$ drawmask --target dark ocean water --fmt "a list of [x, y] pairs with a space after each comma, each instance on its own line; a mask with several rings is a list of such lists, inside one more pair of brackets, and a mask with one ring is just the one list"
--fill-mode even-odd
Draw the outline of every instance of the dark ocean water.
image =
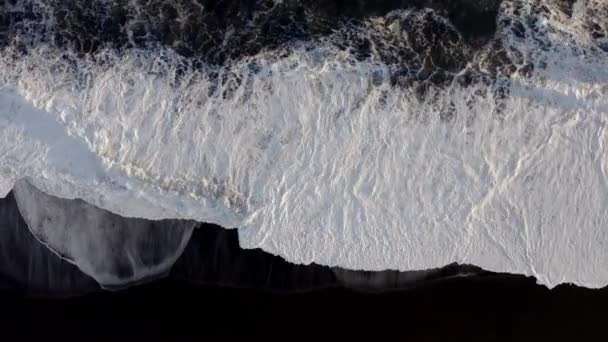
[[[157, 50], [161, 48], [169, 48], [180, 56], [183, 70], [226, 66], [245, 58], [271, 51], [278, 58], [296, 45], [328, 40], [341, 49], [350, 51], [357, 60], [373, 59], [392, 66], [392, 83], [408, 87], [414, 85], [424, 95], [430, 86], [447, 86], [485, 44], [491, 41], [497, 29], [497, 14], [502, 0], [452, 0], [448, 1], [428, 0], [328, 1], [316, 0], [206, 0], [98, 1], [86, 2], [79, 0], [55, 1], [3, 0], [0, 4], [0, 45], [15, 42], [18, 53], [25, 53], [37, 46], [46, 45], [68, 51], [63, 58], [76, 60], [85, 56], [95, 58], [96, 53], [104, 49], [123, 51], [135, 48]], [[365, 19], [386, 15], [397, 10], [429, 11], [424, 15], [412, 17], [400, 23], [400, 28], [409, 34], [412, 39], [407, 43], [392, 40], [390, 31], [369, 32]], [[473, 70], [456, 77], [459, 84], [469, 84], [475, 81], [490, 81], [499, 75], [513, 73], [518, 69], [508, 61], [499, 42], [495, 42], [487, 61], [492, 65], [487, 71]], [[218, 73], [220, 81], [228, 75]]]
[[[439, 15], [449, 20], [463, 37], [463, 45], [480, 46], [491, 38], [496, 28], [496, 17], [501, 0], [454, 0], [448, 1], [426, 0], [379, 0], [375, 1], [311, 0], [206, 0], [98, 1], [86, 2], [75, 0], [38, 2], [23, 0], [3, 0], [0, 4], [4, 11], [0, 21], [0, 33], [9, 41], [17, 37], [25, 41], [54, 44], [83, 53], [93, 53], [104, 47], [123, 49], [152, 46], [159, 44], [171, 47], [184, 57], [199, 58], [208, 63], [225, 63], [233, 59], [256, 54], [265, 49], [276, 49], [291, 42], [318, 39], [331, 33], [345, 25], [361, 25], [361, 20], [374, 16], [382, 16], [394, 10], [431, 8]], [[420, 37], [421, 41], [435, 39], [434, 35], [446, 30], [437, 22], [429, 22], [425, 37]], [[364, 49], [370, 45], [366, 37], [353, 37], [352, 47]], [[51, 17], [53, 22], [47, 22]]]

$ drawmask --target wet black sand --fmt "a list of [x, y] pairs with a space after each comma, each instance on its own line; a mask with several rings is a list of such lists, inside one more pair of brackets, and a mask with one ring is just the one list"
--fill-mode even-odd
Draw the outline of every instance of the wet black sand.
[[459, 278], [437, 282], [408, 290], [376, 294], [356, 292], [341, 288], [327, 289], [287, 295], [255, 289], [238, 289], [214, 286], [194, 286], [173, 280], [166, 280], [116, 293], [101, 293], [73, 299], [53, 300], [27, 299], [1, 292], [3, 331], [13, 331], [24, 339], [43, 337], [48, 340], [95, 340], [124, 341], [214, 341], [240, 337], [248, 340], [267, 339], [322, 341], [333, 339], [343, 340], [347, 339], [378, 341], [383, 339], [437, 341], [464, 339], [470, 341], [587, 341], [604, 336], [608, 289], [597, 291], [565, 286], [550, 291], [534, 284], [534, 280], [515, 276], [492, 275], [481, 277]]

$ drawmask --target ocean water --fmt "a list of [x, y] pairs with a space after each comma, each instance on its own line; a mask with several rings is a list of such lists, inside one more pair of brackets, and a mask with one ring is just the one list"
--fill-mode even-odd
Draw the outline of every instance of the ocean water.
[[[471, 264], [492, 271], [531, 275], [549, 288], [566, 282], [593, 288], [608, 285], [608, 230], [608, 130], [608, 2], [597, 0], [458, 1], [448, 6], [429, 1], [382, 1], [370, 9], [362, 1], [344, 9], [315, 1], [248, 1], [220, 3], [209, 1], [154, 2], [17, 0], [1, 2], [0, 49], [0, 195], [6, 195], [18, 184], [61, 199], [67, 215], [58, 221], [65, 227], [77, 210], [69, 210], [71, 199], [127, 218], [195, 220], [238, 229], [240, 247], [261, 249], [298, 264], [314, 263], [354, 270], [425, 270], [457, 262]], [[68, 249], [53, 222], [40, 225], [40, 211], [22, 208], [54, 208], [37, 197], [24, 195], [17, 185], [15, 195], [30, 229], [55, 251]], [[84, 247], [70, 257], [89, 276], [99, 255]], [[158, 243], [167, 246], [169, 267], [181, 250], [173, 234], [158, 234]], [[74, 248], [100, 240], [100, 231], [90, 226]], [[470, 23], [481, 17], [481, 30]]]

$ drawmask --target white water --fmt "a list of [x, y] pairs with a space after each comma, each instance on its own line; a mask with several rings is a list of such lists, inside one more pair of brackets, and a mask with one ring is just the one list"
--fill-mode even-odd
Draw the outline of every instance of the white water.
[[[498, 114], [491, 86], [450, 87], [420, 102], [406, 89], [371, 82], [389, 71], [386, 65], [369, 62], [353, 62], [349, 55], [321, 42], [314, 50], [296, 48], [284, 59], [262, 54], [253, 59], [263, 71], [251, 75], [248, 60], [232, 67], [232, 72], [247, 79], [227, 97], [209, 91], [215, 84], [202, 72], [190, 72], [179, 82], [173, 81], [179, 58], [166, 51], [129, 51], [120, 56], [108, 51], [99, 54], [96, 61], [79, 59], [76, 66], [66, 62], [58, 51], [40, 46], [23, 59], [14, 60], [6, 53], [0, 57], [0, 195], [8, 193], [17, 179], [25, 178], [38, 189], [59, 197], [80, 199], [123, 216], [154, 219], [185, 218], [238, 228], [241, 247], [259, 247], [297, 263], [315, 263], [352, 269], [405, 271], [439, 267], [454, 262], [474, 264], [489, 270], [532, 275], [549, 287], [568, 281], [593, 288], [608, 285], [608, 158], [607, 154], [608, 54], [593, 48], [581, 25], [567, 24], [557, 15], [540, 21], [554, 49], [542, 52], [531, 38], [519, 41], [506, 32], [500, 33], [504, 43], [519, 51], [526, 60], [548, 64], [529, 78], [514, 77], [504, 109]], [[457, 116], [450, 122], [439, 121], [439, 113], [453, 102]], [[587, 9], [579, 2], [573, 22], [578, 24]]]

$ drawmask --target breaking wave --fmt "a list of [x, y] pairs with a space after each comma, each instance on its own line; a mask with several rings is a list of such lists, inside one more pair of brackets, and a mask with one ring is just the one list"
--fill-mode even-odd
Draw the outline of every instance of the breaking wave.
[[[241, 247], [260, 248], [291, 261], [368, 270], [413, 270], [434, 268], [455, 262], [473, 264], [494, 271], [532, 275], [550, 287], [567, 281], [594, 288], [608, 284], [608, 230], [608, 133], [606, 124], [608, 109], [608, 6], [601, 0], [580, 0], [569, 6], [566, 1], [504, 1], [497, 8], [495, 32], [485, 38], [470, 34], [458, 19], [440, 8], [406, 7], [342, 23], [338, 28], [294, 38], [259, 43], [262, 47], [219, 58], [217, 51], [199, 54], [183, 50], [177, 42], [147, 40], [139, 45], [131, 32], [119, 47], [100, 39], [83, 53], [83, 44], [54, 39], [62, 26], [52, 1], [4, 2], [7, 42], [0, 50], [0, 194], [7, 194], [22, 177], [42, 192], [65, 199], [79, 199], [124, 217], [196, 220], [238, 229]], [[99, 258], [84, 251], [74, 263], [84, 269]], [[62, 244], [50, 226], [44, 229], [48, 243]], [[35, 14], [31, 21], [13, 19], [25, 8]], [[235, 47], [228, 28], [223, 45]], [[99, 232], [91, 231], [88, 237], [94, 242]], [[182, 240], [169, 239], [173, 244], [183, 246]], [[37, 17], [49, 20], [37, 26]], [[96, 1], [99, 6], [113, 2]]]

